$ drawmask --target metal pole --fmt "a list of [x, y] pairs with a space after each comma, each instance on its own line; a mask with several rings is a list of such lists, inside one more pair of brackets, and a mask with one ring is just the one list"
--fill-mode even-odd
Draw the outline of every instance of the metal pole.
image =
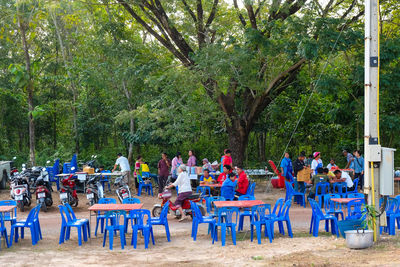
[[[379, 201], [380, 197], [379, 184], [380, 178], [379, 165], [381, 153], [380, 151], [379, 128], [379, 109], [378, 105], [379, 93], [379, 6], [379, 0], [365, 0], [365, 93], [364, 114], [365, 118], [364, 151], [365, 151], [364, 192], [368, 194], [368, 201], [369, 205], [375, 205], [376, 210], [379, 210]], [[379, 220], [377, 220], [374, 228], [375, 236], [375, 241], [379, 239]], [[372, 183], [372, 175], [374, 178], [374, 183]], [[371, 164], [373, 164], [373, 168], [371, 170]]]

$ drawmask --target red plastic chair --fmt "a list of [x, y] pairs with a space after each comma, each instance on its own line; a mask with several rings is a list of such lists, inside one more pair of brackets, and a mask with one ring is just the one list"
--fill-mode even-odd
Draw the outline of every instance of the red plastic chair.
[[278, 180], [278, 187], [280, 188], [284, 188], [285, 186], [285, 178], [281, 173], [272, 160], [269, 160], [268, 162], [270, 165], [275, 174], [278, 175], [279, 179]]

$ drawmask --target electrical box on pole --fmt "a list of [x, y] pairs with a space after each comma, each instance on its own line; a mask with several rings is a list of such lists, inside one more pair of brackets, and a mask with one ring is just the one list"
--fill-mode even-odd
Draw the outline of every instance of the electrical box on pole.
[[394, 153], [397, 149], [382, 147], [382, 159], [380, 169], [380, 194], [385, 196], [389, 196], [394, 194]]

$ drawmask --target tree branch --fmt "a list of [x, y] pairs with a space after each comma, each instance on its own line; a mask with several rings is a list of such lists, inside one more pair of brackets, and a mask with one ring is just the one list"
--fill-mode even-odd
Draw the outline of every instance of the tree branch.
[[240, 12], [237, 2], [237, 0], [233, 0], [234, 6], [238, 13], [238, 16], [243, 26], [247, 26], [245, 25], [247, 24], [244, 18]]
[[245, 7], [247, 10], [250, 22], [253, 29], [257, 29], [257, 23], [254, 11], [252, 5], [248, 4], [246, 4]]
[[197, 23], [197, 19], [194, 13], [190, 8], [185, 0], [181, 0], [185, 7], [185, 11], [186, 9], [190, 15], [195, 23]]

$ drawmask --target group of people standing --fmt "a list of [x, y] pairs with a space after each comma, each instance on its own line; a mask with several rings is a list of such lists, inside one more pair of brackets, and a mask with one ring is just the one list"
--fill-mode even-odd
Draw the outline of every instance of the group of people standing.
[[[295, 190], [304, 193], [306, 188], [305, 182], [297, 180], [298, 173], [306, 168], [310, 168], [310, 183], [312, 186], [310, 193], [312, 198], [315, 193], [315, 187], [318, 182], [326, 182], [328, 181], [332, 183], [339, 182], [346, 182], [348, 190], [354, 190], [354, 185], [353, 180], [348, 173], [339, 169], [332, 157], [329, 163], [326, 167], [324, 167], [320, 152], [315, 152], [307, 158], [304, 150], [292, 164], [289, 153], [286, 152], [284, 157], [280, 165], [282, 175], [286, 178], [287, 181], [294, 182]], [[343, 150], [343, 154], [346, 158], [346, 165], [344, 169], [348, 170], [353, 173], [354, 179], [359, 177], [359, 184], [362, 190], [364, 182], [364, 160], [360, 151], [355, 149], [352, 155], [347, 150]]]

